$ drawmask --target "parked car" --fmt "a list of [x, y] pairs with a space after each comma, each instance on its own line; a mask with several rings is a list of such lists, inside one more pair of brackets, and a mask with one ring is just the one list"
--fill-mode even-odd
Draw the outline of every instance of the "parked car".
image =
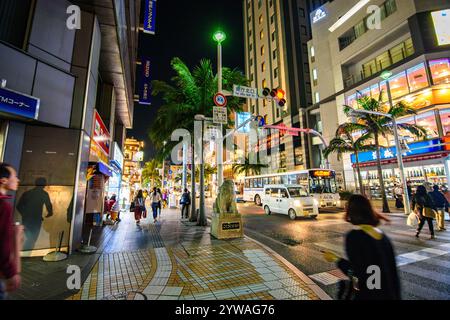
[[307, 217], [316, 218], [319, 213], [319, 203], [314, 197], [309, 194], [306, 188], [301, 185], [286, 185], [282, 184], [280, 185], [266, 185], [264, 188], [264, 192], [262, 201], [262, 205], [266, 214], [276, 213], [288, 215], [291, 220], [294, 220], [298, 217]]

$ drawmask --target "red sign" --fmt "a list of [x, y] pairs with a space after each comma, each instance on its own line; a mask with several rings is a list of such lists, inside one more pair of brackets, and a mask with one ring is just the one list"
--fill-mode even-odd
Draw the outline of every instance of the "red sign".
[[225, 107], [227, 104], [227, 98], [221, 93], [217, 93], [214, 97], [214, 103], [219, 107]]
[[111, 138], [109, 132], [106, 127], [103, 121], [97, 111], [95, 111], [94, 123], [93, 138], [93, 139], [96, 143], [107, 156], [109, 156], [110, 150], [110, 142]]

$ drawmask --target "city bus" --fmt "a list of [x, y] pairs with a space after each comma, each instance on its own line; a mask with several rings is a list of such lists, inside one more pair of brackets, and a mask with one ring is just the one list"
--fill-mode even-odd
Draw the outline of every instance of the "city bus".
[[288, 172], [245, 177], [243, 198], [245, 202], [253, 202], [260, 207], [261, 203], [261, 198], [263, 194], [265, 185], [272, 185], [279, 184], [292, 185], [292, 184], [304, 186], [309, 192], [318, 202], [320, 208], [340, 208], [341, 204], [340, 197], [337, 189], [336, 178], [336, 174], [334, 170], [320, 169], [309, 169], [305, 170]]

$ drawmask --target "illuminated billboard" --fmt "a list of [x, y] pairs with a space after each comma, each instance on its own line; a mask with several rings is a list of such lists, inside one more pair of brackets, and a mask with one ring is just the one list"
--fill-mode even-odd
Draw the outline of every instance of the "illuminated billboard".
[[450, 22], [450, 9], [445, 10], [437, 11], [431, 13], [433, 20], [435, 31], [436, 36], [438, 41], [438, 45], [441, 46], [446, 45], [450, 45], [450, 30], [449, 26]]

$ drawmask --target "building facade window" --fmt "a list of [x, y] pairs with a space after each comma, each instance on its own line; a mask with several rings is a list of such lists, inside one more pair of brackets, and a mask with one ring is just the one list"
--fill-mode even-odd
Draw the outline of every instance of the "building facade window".
[[261, 67], [261, 72], [265, 72], [266, 70], [266, 66], [265, 62], [262, 62]]
[[258, 8], [261, 8], [262, 6], [262, 0], [258, 0]]
[[320, 96], [319, 92], [316, 92], [315, 95], [315, 103], [319, 103], [320, 101]]
[[302, 8], [299, 9], [300, 17], [305, 17], [305, 10]]
[[263, 79], [262, 82], [262, 88], [266, 88], [267, 87], [267, 83], [266, 79]]
[[406, 73], [405, 71], [394, 76], [388, 80], [392, 99], [395, 99], [403, 96], [408, 94], [409, 92], [408, 83]]
[[307, 35], [307, 30], [306, 26], [303, 26], [302, 24], [301, 29], [301, 34], [303, 35]]
[[272, 25], [273, 23], [274, 25], [275, 20], [275, 16], [274, 13], [271, 17], [271, 21], [270, 19]]
[[276, 32], [275, 30], [272, 34], [272, 41], [275, 41], [276, 37]]
[[259, 20], [259, 24], [262, 24], [263, 22], [263, 15], [260, 15]]
[[429, 86], [425, 65], [426, 64], [422, 63], [420, 64], [407, 70], [408, 84], [409, 82], [410, 91], [412, 92]]
[[260, 40], [262, 40], [264, 36], [264, 31], [261, 31], [260, 34]]
[[449, 84], [450, 82], [450, 60], [448, 59], [439, 59], [437, 60], [433, 60], [429, 61], [429, 66], [433, 82], [434, 85], [445, 84]]
[[275, 49], [272, 54], [273, 61], [274, 60], [277, 58], [277, 52]]

